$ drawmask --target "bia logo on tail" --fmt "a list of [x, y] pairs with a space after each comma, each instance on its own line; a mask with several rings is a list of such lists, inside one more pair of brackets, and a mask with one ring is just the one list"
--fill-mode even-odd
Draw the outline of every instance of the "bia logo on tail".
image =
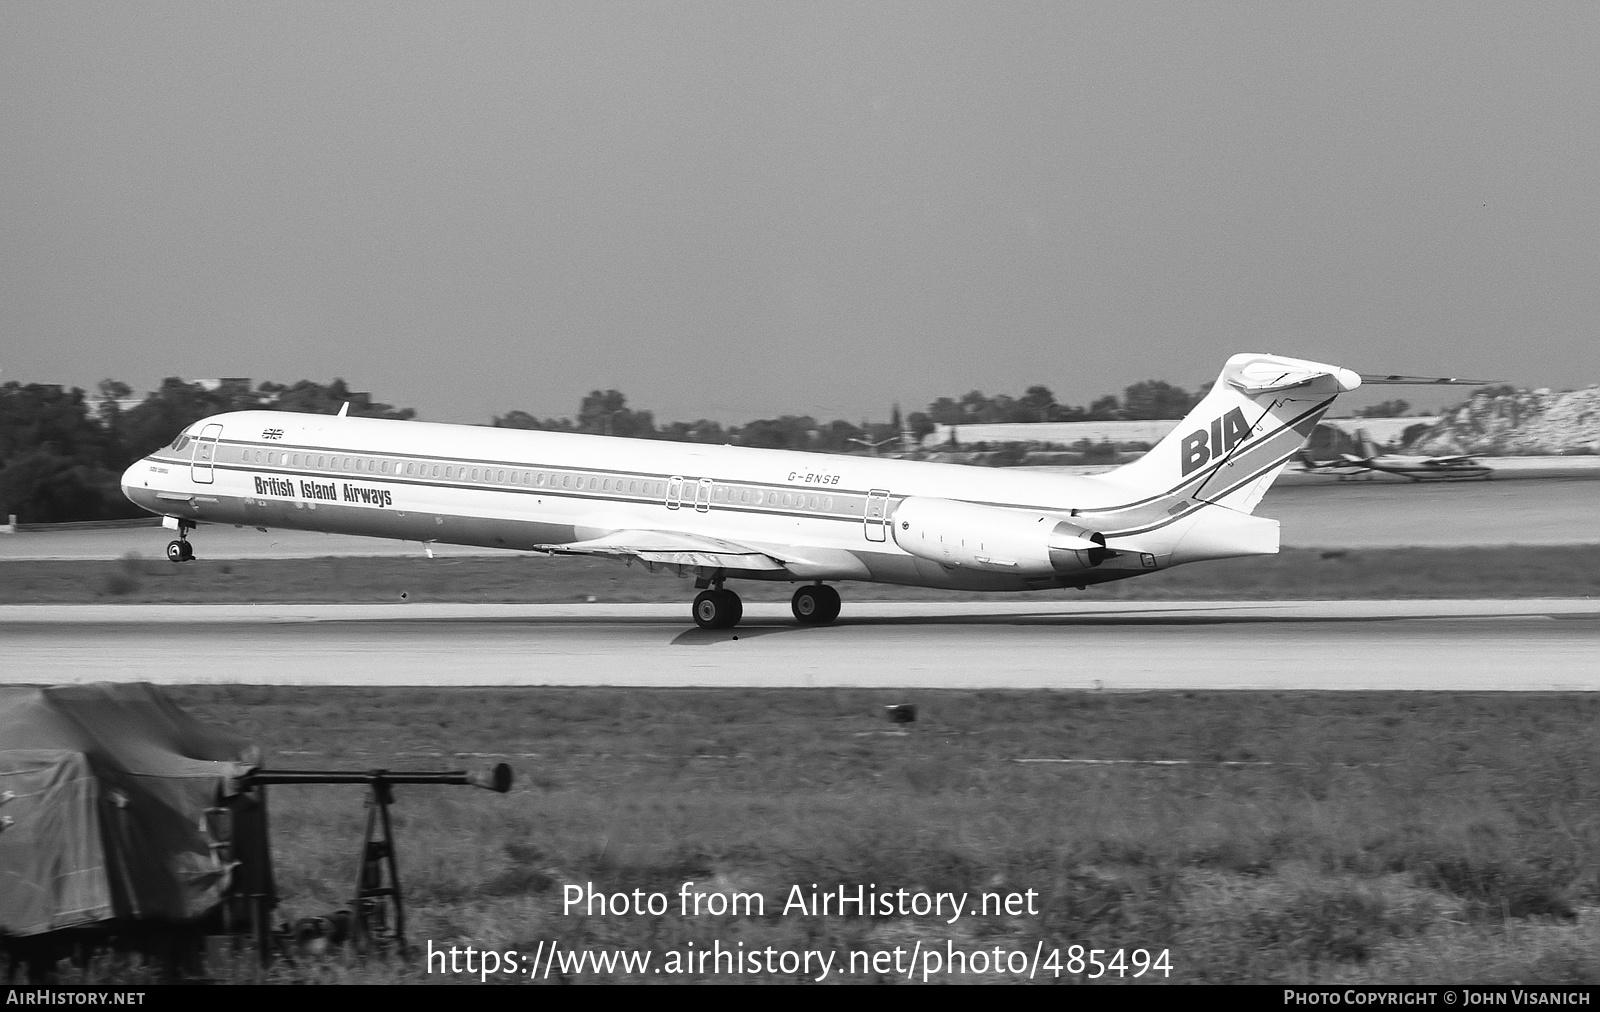
[[1215, 458], [1220, 458], [1245, 440], [1249, 436], [1250, 426], [1241, 409], [1236, 407], [1226, 414], [1211, 421], [1209, 429], [1197, 429], [1182, 439], [1182, 472], [1185, 477]]

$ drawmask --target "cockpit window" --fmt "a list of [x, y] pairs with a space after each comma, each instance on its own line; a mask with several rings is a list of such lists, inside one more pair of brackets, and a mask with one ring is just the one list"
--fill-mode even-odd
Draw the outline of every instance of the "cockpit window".
[[173, 451], [182, 451], [190, 441], [190, 437], [185, 433], [178, 436], [172, 445]]

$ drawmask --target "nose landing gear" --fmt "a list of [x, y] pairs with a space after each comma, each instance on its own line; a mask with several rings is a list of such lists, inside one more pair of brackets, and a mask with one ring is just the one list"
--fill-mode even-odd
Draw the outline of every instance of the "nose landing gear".
[[166, 555], [169, 561], [176, 563], [191, 561], [195, 558], [192, 546], [187, 540], [188, 533], [196, 526], [193, 522], [180, 519], [176, 522], [180, 538], [169, 543], [166, 549]]

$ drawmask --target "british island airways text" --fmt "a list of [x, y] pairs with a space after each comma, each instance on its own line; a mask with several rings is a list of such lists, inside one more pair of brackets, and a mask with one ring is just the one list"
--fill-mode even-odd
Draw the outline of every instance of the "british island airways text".
[[394, 505], [390, 490], [348, 484], [318, 483], [301, 480], [296, 482], [274, 477], [254, 476], [255, 493], [259, 496], [276, 496], [321, 501], [356, 503], [386, 507]]

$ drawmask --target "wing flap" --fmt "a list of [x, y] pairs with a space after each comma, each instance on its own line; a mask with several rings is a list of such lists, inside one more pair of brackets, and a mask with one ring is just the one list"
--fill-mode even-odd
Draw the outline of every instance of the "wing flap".
[[565, 544], [536, 545], [534, 550], [560, 554], [629, 556], [652, 563], [713, 568], [753, 570], [780, 570], [786, 568], [784, 563], [766, 552], [736, 543], [702, 536], [666, 531], [622, 530], [589, 540]]

